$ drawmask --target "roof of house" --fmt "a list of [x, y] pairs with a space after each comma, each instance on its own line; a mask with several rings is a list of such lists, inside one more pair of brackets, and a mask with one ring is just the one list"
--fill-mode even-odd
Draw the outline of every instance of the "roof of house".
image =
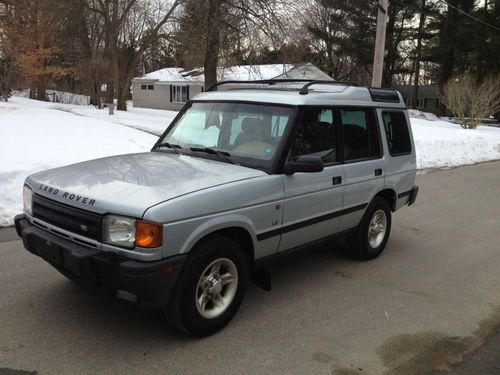
[[[227, 67], [218, 69], [218, 81], [227, 81], [231, 80], [238, 81], [267, 80], [272, 79], [283, 79], [287, 78], [294, 79], [332, 80], [328, 75], [312, 64], [308, 63], [303, 65], [281, 64], [253, 65], [244, 65]], [[190, 82], [203, 84], [205, 78], [203, 72], [203, 68], [186, 69], [175, 67], [171, 67], [152, 72], [139, 77], [134, 78], [134, 82], [165, 82], [186, 83]]]

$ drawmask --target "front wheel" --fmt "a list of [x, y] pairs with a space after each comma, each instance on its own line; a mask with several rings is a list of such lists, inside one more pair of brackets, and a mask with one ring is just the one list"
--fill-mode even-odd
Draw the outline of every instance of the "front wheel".
[[242, 302], [245, 292], [249, 275], [248, 260], [242, 248], [231, 239], [223, 237], [211, 237], [198, 244], [188, 259], [184, 267], [177, 285], [165, 311], [168, 320], [176, 327], [193, 336], [204, 336], [214, 333], [222, 328], [234, 317]]
[[366, 212], [357, 230], [348, 237], [348, 244], [354, 256], [360, 259], [369, 260], [376, 258], [381, 254], [385, 247], [389, 238], [391, 227], [391, 211], [389, 205], [386, 200], [380, 197], [375, 197], [368, 207]]

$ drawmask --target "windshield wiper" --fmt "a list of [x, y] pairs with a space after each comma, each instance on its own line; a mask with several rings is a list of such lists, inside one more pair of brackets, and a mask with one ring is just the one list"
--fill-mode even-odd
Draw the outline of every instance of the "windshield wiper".
[[191, 147], [190, 149], [191, 151], [200, 152], [206, 152], [204, 153], [215, 155], [227, 161], [232, 164], [239, 165], [238, 163], [231, 159], [231, 154], [225, 151], [221, 151], [211, 148], [207, 147], [201, 148], [203, 147]]
[[175, 153], [180, 154], [182, 153], [178, 150], [183, 148], [180, 145], [176, 144], [172, 144], [168, 142], [165, 142], [161, 144], [156, 147], [159, 148], [165, 147], [173, 150]]

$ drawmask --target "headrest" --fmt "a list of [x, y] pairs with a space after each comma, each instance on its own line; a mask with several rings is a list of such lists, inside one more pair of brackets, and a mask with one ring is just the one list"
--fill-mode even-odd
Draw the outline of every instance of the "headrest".
[[253, 133], [260, 130], [261, 132], [264, 128], [265, 124], [263, 120], [256, 118], [248, 118], [248, 117], [243, 119], [242, 124], [241, 126], [243, 131], [246, 133]]
[[367, 130], [362, 127], [358, 125], [354, 124], [345, 124], [341, 127], [345, 137], [356, 137], [354, 138], [361, 137], [366, 137], [367, 135]]

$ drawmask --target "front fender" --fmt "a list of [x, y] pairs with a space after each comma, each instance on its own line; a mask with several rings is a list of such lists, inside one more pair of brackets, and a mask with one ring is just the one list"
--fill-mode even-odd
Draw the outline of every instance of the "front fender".
[[234, 214], [228, 216], [212, 218], [196, 227], [194, 231], [190, 234], [181, 248], [179, 253], [187, 253], [203, 238], [217, 231], [233, 227], [237, 227], [245, 229], [249, 234], [252, 240], [252, 244], [254, 248], [257, 242], [255, 226], [250, 219], [242, 215]]

